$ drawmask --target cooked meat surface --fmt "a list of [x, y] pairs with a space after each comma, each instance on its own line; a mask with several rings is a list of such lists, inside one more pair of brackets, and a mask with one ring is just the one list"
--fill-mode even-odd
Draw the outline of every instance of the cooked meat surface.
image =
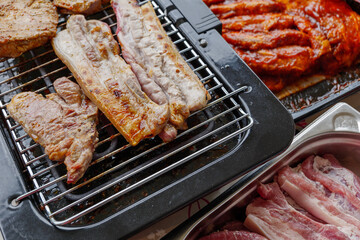
[[186, 129], [186, 120], [190, 112], [203, 108], [207, 103], [210, 97], [203, 85], [180, 55], [175, 46], [168, 37], [161, 25], [150, 2], [139, 7], [136, 0], [114, 0], [112, 4], [117, 17], [117, 21], [118, 27], [117, 34], [122, 50], [122, 54], [124, 58], [131, 66], [138, 78], [141, 86], [143, 90], [151, 99], [159, 104], [168, 104], [170, 108], [170, 116], [169, 123], [165, 129], [166, 132], [159, 134], [164, 141], [168, 141], [176, 136], [176, 129]]
[[50, 0], [0, 0], [0, 57], [17, 57], [29, 50], [43, 45], [56, 35], [58, 19], [58, 15], [55, 7]]
[[61, 78], [54, 81], [54, 86], [57, 93], [48, 94], [45, 99], [42, 95], [31, 92], [23, 92], [13, 97], [7, 108], [11, 116], [20, 124], [33, 140], [45, 148], [45, 152], [52, 161], [64, 161], [67, 168], [67, 183], [75, 183], [83, 176], [91, 161], [93, 156], [94, 147], [98, 140], [98, 133], [96, 129], [97, 117], [97, 108], [82, 92], [79, 86], [66, 78]]
[[78, 14], [92, 14], [97, 12], [101, 10], [101, 4], [104, 4], [109, 2], [109, 0], [54, 0], [53, 2], [55, 6], [59, 7], [60, 8], [62, 13]]
[[99, 108], [126, 139], [130, 144], [135, 145], [145, 138], [150, 138], [160, 133], [163, 129], [169, 118], [168, 104], [159, 105], [149, 99], [146, 94], [142, 91], [139, 83], [131, 68], [119, 55], [119, 46], [113, 37], [109, 27], [106, 23], [96, 20], [86, 21], [83, 15], [72, 15], [67, 22], [67, 29], [59, 32], [52, 42], [53, 47], [57, 55], [68, 67], [73, 73], [77, 81], [85, 93]]
[[[271, 90], [278, 91], [299, 77], [315, 73], [334, 74], [353, 64], [360, 54], [360, 17], [342, 0], [257, 0], [253, 1], [247, 0], [231, 1], [203, 0], [218, 17], [223, 24], [223, 36], [234, 48], [244, 60], [260, 77]], [[270, 61], [275, 64], [269, 67]], [[278, 76], [281, 80], [275, 81]]]

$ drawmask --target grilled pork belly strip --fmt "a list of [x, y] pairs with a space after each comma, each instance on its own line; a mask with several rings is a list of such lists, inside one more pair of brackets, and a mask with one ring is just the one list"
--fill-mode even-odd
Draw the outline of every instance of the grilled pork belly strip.
[[169, 114], [168, 105], [159, 105], [150, 100], [147, 96], [141, 89], [136, 77], [131, 68], [119, 55], [119, 47], [112, 35], [109, 27], [106, 23], [96, 20], [86, 21], [83, 15], [72, 15], [67, 22], [67, 29], [59, 32], [52, 42], [55, 52], [62, 61], [66, 64], [73, 74], [86, 95], [93, 101], [131, 145], [136, 145], [143, 139], [152, 137], [161, 132], [168, 120]]
[[0, 0], [0, 57], [17, 57], [29, 50], [43, 45], [56, 35], [58, 16], [56, 9], [50, 0]]
[[97, 108], [81, 91], [79, 86], [66, 78], [61, 78], [54, 81], [54, 86], [57, 93], [48, 94], [45, 99], [42, 95], [31, 92], [25, 92], [15, 95], [7, 107], [9, 113], [16, 121], [22, 125], [24, 129], [34, 141], [38, 143], [45, 148], [45, 152], [52, 161], [64, 161], [67, 168], [67, 183], [74, 183], [80, 179], [84, 174], [92, 159], [95, 144], [98, 142], [98, 133], [96, 129], [97, 117]]
[[210, 99], [210, 95], [204, 87], [196, 75], [185, 61], [178, 51], [176, 47], [163, 28], [155, 12], [151, 3], [149, 2], [141, 6], [142, 12], [144, 19], [145, 26], [149, 32], [152, 32], [152, 36], [157, 38], [158, 43], [163, 46], [164, 65], [162, 69], [166, 74], [180, 89], [185, 98], [187, 104], [191, 112], [204, 108]]
[[136, 1], [119, 0], [112, 2], [113, 7], [116, 14], [118, 27], [117, 34], [124, 58], [131, 66], [138, 78], [143, 90], [151, 99], [159, 104], [169, 104], [170, 108], [170, 123], [179, 128], [185, 128], [185, 121], [189, 114], [189, 110], [184, 97], [180, 89], [167, 75], [163, 70], [164, 60], [163, 54], [164, 48], [152, 34], [146, 29], [145, 24], [141, 10]]
[[[150, 2], [139, 8], [136, 0], [114, 0], [112, 4], [117, 17], [117, 21], [118, 27], [117, 34], [122, 50], [122, 54], [125, 59], [131, 66], [138, 78], [142, 88], [152, 100], [160, 104], [168, 103], [170, 107], [170, 123], [178, 129], [182, 129], [186, 128], [186, 119], [189, 115], [190, 111], [194, 111], [203, 108], [207, 103], [210, 97], [200, 81], [180, 55], [175, 47], [163, 29]], [[167, 132], [173, 132], [173, 129]]]

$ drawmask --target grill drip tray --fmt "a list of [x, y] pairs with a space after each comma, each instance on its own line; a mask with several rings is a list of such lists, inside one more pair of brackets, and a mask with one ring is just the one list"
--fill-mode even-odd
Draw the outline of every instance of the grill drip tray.
[[[161, 0], [152, 2], [161, 23], [183, 57], [197, 75], [213, 98], [203, 110], [192, 113], [188, 120], [188, 129], [180, 132], [173, 142], [163, 143], [160, 138], [147, 139], [134, 147], [130, 146], [111, 124], [101, 113], [98, 127], [99, 139], [91, 165], [83, 178], [75, 185], [66, 185], [66, 170], [63, 164], [49, 161], [42, 147], [35, 143], [9, 115], [5, 107], [14, 95], [23, 91], [34, 91], [41, 94], [55, 92], [51, 83], [60, 77], [66, 76], [73, 80], [71, 73], [56, 56], [49, 44], [26, 53], [15, 59], [8, 59], [0, 62], [0, 106], [2, 118], [1, 125], [4, 138], [0, 138], [0, 149], [3, 166], [0, 170], [0, 176], [4, 177], [4, 181], [0, 181], [0, 201], [9, 202], [9, 207], [1, 208], [0, 225], [6, 239], [38, 239], [45, 235], [51, 235], [52, 239], [79, 239], [91, 237], [98, 239], [115, 239], [124, 238], [160, 219], [254, 168], [280, 152], [290, 144], [293, 136], [293, 122], [290, 115], [224, 41], [218, 31], [216, 24], [210, 24], [207, 30], [202, 23], [199, 31], [192, 20], [186, 21], [180, 16], [187, 16], [184, 1], [171, 1]], [[116, 30], [116, 18], [110, 6], [106, 6], [100, 13], [89, 16], [90, 19], [99, 19], [109, 24], [114, 34]], [[203, 14], [211, 14], [210, 10], [200, 0], [190, 2]], [[62, 16], [59, 23], [59, 30], [65, 28], [66, 16]], [[19, 202], [17, 207], [10, 204], [15, 198]]]

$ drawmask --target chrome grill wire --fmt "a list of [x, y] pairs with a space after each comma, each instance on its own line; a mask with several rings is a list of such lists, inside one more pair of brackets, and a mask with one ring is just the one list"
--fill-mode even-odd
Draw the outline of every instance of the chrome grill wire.
[[[20, 155], [26, 170], [35, 188], [16, 198], [18, 202], [31, 195], [37, 193], [47, 215], [53, 224], [58, 225], [65, 225], [89, 213], [111, 201], [135, 189], [164, 174], [219, 145], [237, 136], [251, 128], [253, 121], [250, 115], [245, 112], [234, 98], [241, 93], [246, 92], [247, 88], [246, 86], [240, 88], [232, 92], [228, 92], [221, 82], [215, 76], [200, 57], [155, 2], [153, 1], [153, 5], [163, 26], [170, 37], [176, 37], [175, 43], [178, 47], [181, 43], [184, 47], [179, 48], [179, 51], [200, 78], [201, 82], [207, 86], [210, 81], [212, 86], [207, 88], [210, 93], [221, 91], [221, 96], [217, 99], [210, 102], [205, 109], [192, 113], [191, 116], [195, 115], [225, 101], [231, 101], [232, 107], [198, 124], [179, 134], [176, 139], [178, 139], [213, 121], [222, 117], [226, 114], [231, 113], [238, 112], [237, 117], [223, 126], [208, 133], [147, 164], [129, 173], [84, 197], [58, 209], [51, 209], [49, 204], [58, 200], [64, 196], [100, 178], [125, 166], [167, 144], [162, 143], [151, 148], [118, 164], [95, 176], [58, 194], [54, 197], [50, 198], [42, 191], [49, 188], [66, 179], [66, 174], [44, 184], [40, 183], [37, 178], [60, 165], [56, 162], [49, 164], [44, 168], [37, 172], [31, 167], [32, 164], [39, 163], [35, 168], [41, 165], [46, 165], [39, 160], [46, 158], [45, 154], [35, 157], [31, 159], [26, 153], [40, 145], [36, 144], [27, 146], [21, 142], [30, 139], [26, 134], [17, 136], [16, 129], [21, 128], [20, 125], [14, 122], [9, 115], [6, 109], [7, 102], [1, 100], [0, 105], [1, 111], [5, 119], [16, 147]], [[239, 127], [237, 131], [233, 132], [225, 137], [203, 148], [160, 170], [116, 193], [103, 199], [78, 213], [61, 220], [55, 218], [55, 216], [114, 186], [136, 174], [150, 168], [156, 164], [174, 155], [216, 133], [226, 128], [231, 125], [238, 124], [245, 120], [246, 124]], [[59, 61], [58, 57], [42, 64], [37, 61], [40, 57], [52, 52], [51, 50], [36, 56], [31, 50], [32, 58], [12, 66], [10, 61], [4, 61], [4, 69], [0, 70], [0, 74], [6, 72], [9, 78], [1, 82], [0, 85], [10, 82], [32, 71], [39, 70], [42, 75], [30, 81], [14, 87], [9, 90], [0, 93], [1, 97], [21, 91], [21, 89], [42, 79], [46, 82], [46, 86], [34, 91], [40, 93], [52, 87], [49, 77], [50, 76], [67, 68], [61, 67], [50, 72], [44, 72], [43, 66]], [[127, 144], [91, 162], [90, 168], [95, 165], [131, 147]], [[12, 70], [33, 60], [37, 66], [17, 75], [12, 74]], [[100, 146], [114, 138], [119, 137], [121, 133], [117, 133], [109, 137], [100, 141], [96, 147]], [[108, 7], [103, 10], [106, 16], [100, 19], [103, 20], [114, 17], [114, 13], [108, 14]], [[112, 23], [109, 27], [116, 27], [116, 23]], [[194, 69], [191, 65], [195, 65], [194, 62], [198, 66]], [[109, 123], [101, 128], [109, 127]], [[64, 26], [64, 23], [59, 25]]]

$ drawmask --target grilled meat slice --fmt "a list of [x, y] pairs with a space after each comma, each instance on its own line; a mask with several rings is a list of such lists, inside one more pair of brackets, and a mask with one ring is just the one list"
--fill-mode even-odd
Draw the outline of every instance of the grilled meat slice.
[[156, 38], [158, 42], [163, 48], [163, 59], [164, 61], [162, 69], [166, 74], [180, 89], [185, 98], [187, 104], [191, 112], [204, 108], [211, 97], [199, 79], [182, 57], [174, 44], [168, 36], [162, 26], [150, 2], [149, 2], [141, 6], [142, 12], [144, 19], [145, 26], [149, 32], [152, 32], [152, 37]]
[[43, 45], [56, 35], [58, 16], [56, 9], [53, 5], [50, 0], [0, 0], [0, 57], [17, 57], [29, 50]]
[[24, 129], [34, 141], [38, 143], [45, 148], [45, 152], [52, 161], [64, 161], [67, 168], [67, 183], [74, 183], [80, 179], [84, 174], [92, 159], [95, 145], [98, 140], [98, 133], [96, 129], [97, 117], [97, 108], [82, 92], [79, 86], [66, 78], [61, 78], [54, 81], [54, 86], [57, 93], [48, 94], [45, 99], [42, 95], [31, 92], [25, 92], [15, 95], [7, 107], [8, 111], [13, 118], [22, 125]]
[[86, 21], [83, 15], [72, 15], [67, 22], [67, 29], [59, 32], [52, 42], [53, 48], [58, 56], [68, 67], [74, 75], [77, 81], [85, 93], [99, 108], [107, 117], [130, 144], [135, 145], [139, 143], [143, 139], [152, 137], [161, 132], [168, 120], [169, 116], [168, 105], [159, 105], [149, 99], [146, 94], [142, 91], [137, 79], [131, 68], [119, 55], [119, 46], [113, 37], [109, 27], [106, 23], [96, 20]]
[[186, 129], [186, 120], [190, 112], [203, 108], [207, 103], [210, 97], [200, 81], [180, 55], [176, 48], [163, 29], [150, 2], [141, 7], [137, 5], [137, 1], [117, 0], [112, 2], [113, 7], [117, 17], [118, 28], [117, 33], [120, 44], [122, 48], [122, 54], [125, 59], [131, 66], [138, 78], [142, 88], [151, 99], [159, 104], [168, 104], [170, 108], [170, 122], [165, 129], [165, 133], [159, 135], [164, 141], [168, 141], [176, 136], [176, 129]]
[[54, 5], [60, 8], [62, 13], [79, 14], [92, 14], [97, 12], [101, 10], [101, 4], [104, 4], [109, 2], [109, 0], [54, 0]]
[[178, 85], [168, 76], [164, 67], [165, 62], [164, 55], [165, 51], [164, 47], [154, 35], [146, 29], [142, 12], [136, 1], [120, 0], [112, 2], [117, 18], [118, 29], [117, 34], [122, 51], [122, 55], [131, 66], [137, 76], [144, 91], [151, 99], [159, 104], [169, 104], [170, 108], [170, 123], [179, 128], [184, 128], [186, 119], [189, 115], [189, 110], [182, 92]]

